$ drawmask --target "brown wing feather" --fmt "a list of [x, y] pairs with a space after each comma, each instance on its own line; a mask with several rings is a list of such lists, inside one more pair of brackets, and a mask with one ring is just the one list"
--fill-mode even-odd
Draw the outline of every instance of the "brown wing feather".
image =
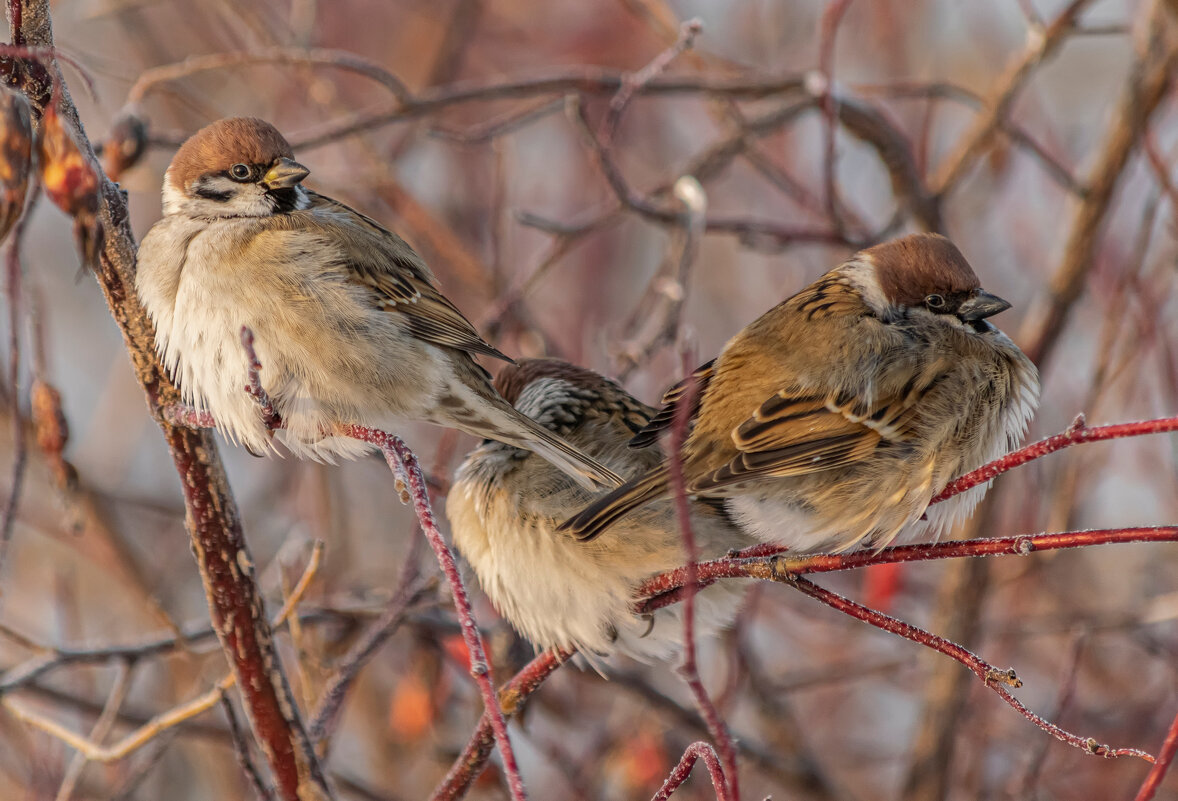
[[[512, 360], [485, 341], [466, 317], [435, 287], [433, 275], [424, 262], [403, 239], [366, 216], [335, 200], [310, 192], [312, 214], [317, 211], [344, 216], [351, 225], [347, 237], [335, 237], [344, 243], [352, 280], [372, 290], [376, 306], [385, 311], [402, 315], [410, 331], [425, 341], [471, 353], [485, 354], [508, 362]], [[320, 214], [319, 223], [331, 226], [330, 216]]]
[[878, 448], [900, 446], [914, 437], [911, 425], [914, 415], [910, 396], [897, 398], [868, 407], [853, 399], [806, 397], [791, 397], [783, 391], [765, 401], [754, 414], [733, 431], [732, 440], [739, 453], [724, 465], [695, 479], [690, 486], [691, 492], [703, 492], [754, 478], [798, 476], [846, 466], [870, 457]]
[[480, 353], [511, 362], [510, 358], [483, 340], [474, 327], [451, 301], [430, 284], [410, 276], [387, 274], [369, 274], [357, 275], [356, 280], [373, 289], [377, 294], [376, 305], [383, 310], [404, 315], [409, 329], [413, 334], [426, 341], [472, 353]]
[[644, 448], [656, 442], [661, 432], [670, 428], [677, 412], [679, 402], [686, 393], [690, 381], [698, 381], [698, 388], [695, 393], [692, 407], [689, 413], [689, 419], [693, 419], [698, 414], [702, 397], [713, 374], [713, 366], [716, 360], [714, 359], [696, 369], [691, 376], [677, 383], [664, 393], [660, 409], [650, 420], [627, 444], [632, 448]]

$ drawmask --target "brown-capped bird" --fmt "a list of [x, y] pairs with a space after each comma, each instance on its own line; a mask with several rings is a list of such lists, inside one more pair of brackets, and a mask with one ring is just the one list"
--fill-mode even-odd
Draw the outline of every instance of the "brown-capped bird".
[[297, 456], [326, 460], [359, 455], [368, 445], [326, 433], [339, 424], [360, 424], [387, 430], [406, 420], [426, 421], [535, 451], [588, 487], [621, 483], [613, 473], [511, 407], [493, 390], [488, 373], [474, 361], [475, 354], [510, 360], [483, 340], [465, 317], [437, 288], [430, 270], [404, 240], [348, 206], [302, 187], [309, 170], [295, 161], [289, 144], [272, 125], [256, 118], [221, 119], [196, 133], [179, 149], [167, 171], [163, 188], [164, 217], [146, 235], [139, 250], [136, 288], [154, 323], [159, 350], [188, 402], [212, 413], [221, 429], [259, 454], [272, 444], [259, 407], [243, 388], [248, 364], [239, 339], [243, 325], [253, 330], [263, 384], [286, 425], [276, 436]]
[[[620, 652], [645, 660], [667, 658], [683, 640], [682, 606], [675, 605], [643, 617], [633, 612], [634, 591], [644, 578], [682, 566], [686, 559], [673, 503], [668, 499], [655, 501], [632, 513], [592, 542], [582, 542], [557, 528], [561, 522], [592, 499], [592, 495], [535, 455], [497, 442], [487, 442], [467, 455], [448, 494], [446, 510], [455, 544], [474, 569], [483, 588], [500, 612], [538, 649], [575, 646], [593, 662], [596, 656]], [[656, 467], [662, 458], [658, 448], [630, 449], [626, 442], [646, 425], [655, 410], [637, 401], [616, 384], [591, 371], [557, 360], [539, 358], [503, 368], [495, 385], [516, 408], [623, 475], [636, 475]], [[692, 503], [692, 527], [702, 558], [714, 558], [752, 543], [715, 504]], [[708, 586], [698, 595], [696, 631], [704, 633], [728, 622], [734, 615], [743, 589], [730, 582]]]
[[[694, 495], [722, 498], [745, 532], [795, 550], [844, 549], [865, 542], [881, 547], [922, 519], [931, 498], [955, 477], [999, 456], [1018, 442], [1038, 401], [1038, 370], [1010, 339], [986, 320], [1011, 304], [985, 291], [964, 256], [946, 237], [919, 233], [865, 249], [753, 322], [727, 343], [720, 356], [694, 373], [699, 389], [689, 413], [691, 428], [681, 451], [687, 490]], [[665, 462], [599, 498], [562, 526], [569, 533], [588, 541], [670, 490]], [[973, 509], [987, 487], [982, 486], [928, 509], [929, 527], [936, 533]], [[634, 444], [648, 444], [669, 426], [685, 388], [682, 384], [668, 392], [664, 408]]]

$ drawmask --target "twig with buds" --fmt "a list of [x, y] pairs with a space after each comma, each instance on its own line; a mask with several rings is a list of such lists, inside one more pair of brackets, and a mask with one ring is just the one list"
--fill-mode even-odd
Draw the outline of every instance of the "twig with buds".
[[[1019, 340], [1025, 343], [1024, 351], [1042, 370], [1054, 352], [1071, 310], [1085, 287], [1096, 260], [1097, 247], [1118, 186], [1124, 178], [1126, 164], [1145, 133], [1151, 118], [1169, 93], [1178, 56], [1175, 34], [1178, 29], [1178, 8], [1168, 0], [1155, 0], [1150, 6], [1135, 58], [1105, 135], [1099, 157], [1086, 181], [1088, 189], [1081, 202], [1075, 206], [1063, 257], [1051, 277], [1047, 296], [1039, 299], [1025, 316]], [[1062, 26], [1071, 27], [1079, 10], [1088, 4], [1080, 0], [1073, 0], [1053, 25], [1043, 32], [1043, 54], [1047, 55], [1053, 32]], [[995, 115], [1006, 112], [995, 109]]]
[[599, 129], [598, 138], [604, 150], [610, 149], [623, 113], [636, 93], [665, 71], [675, 59], [693, 47], [695, 39], [703, 32], [703, 22], [698, 18], [693, 18], [681, 24], [677, 40], [668, 48], [661, 52], [644, 67], [638, 71], [624, 75], [620, 87], [611, 99], [605, 116]]
[[1093, 0], [1072, 0], [1049, 25], [1033, 27], [1028, 33], [1026, 48], [1009, 65], [985, 100], [985, 112], [977, 117], [950, 154], [942, 161], [930, 182], [936, 196], [943, 196], [953, 189], [962, 176], [987, 150], [996, 132], [1007, 115], [1019, 92], [1034, 73], [1034, 68], [1050, 57], [1074, 29], [1081, 11]]
[[826, 215], [840, 233], [846, 228], [839, 212], [840, 202], [837, 191], [836, 170], [836, 137], [838, 116], [837, 103], [833, 91], [834, 77], [833, 73], [834, 43], [838, 28], [853, 0], [830, 0], [821, 16], [819, 38], [818, 71], [807, 76], [807, 86], [812, 94], [820, 98], [824, 121], [823, 194]]

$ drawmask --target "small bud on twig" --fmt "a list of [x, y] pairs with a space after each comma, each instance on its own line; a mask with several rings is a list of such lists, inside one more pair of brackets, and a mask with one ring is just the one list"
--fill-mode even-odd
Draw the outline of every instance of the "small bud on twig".
[[145, 120], [133, 112], [124, 111], [116, 118], [106, 139], [101, 146], [101, 158], [105, 172], [111, 180], [118, 181], [123, 173], [137, 164], [147, 150], [147, 140], [148, 128]]

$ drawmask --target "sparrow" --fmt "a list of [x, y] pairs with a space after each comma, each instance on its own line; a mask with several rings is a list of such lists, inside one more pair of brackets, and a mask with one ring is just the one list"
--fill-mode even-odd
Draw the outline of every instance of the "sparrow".
[[602, 465], [519, 413], [493, 390], [489, 373], [473, 359], [477, 355], [512, 361], [482, 339], [464, 315], [439, 290], [427, 265], [403, 239], [352, 208], [301, 186], [310, 170], [295, 161], [289, 144], [274, 126], [257, 118], [228, 118], [201, 129], [180, 147], [168, 168], [163, 185], [163, 217], [149, 230], [139, 249], [136, 289], [155, 327], [158, 350], [186, 402], [211, 413], [226, 435], [258, 454], [274, 447], [259, 405], [244, 389], [248, 362], [239, 337], [243, 326], [253, 331], [263, 387], [286, 426], [274, 435], [296, 456], [325, 461], [358, 456], [372, 446], [330, 433], [338, 425], [355, 424], [387, 430], [406, 420], [425, 421], [535, 451], [585, 487], [616, 486], [621, 480]]
[[[458, 469], [445, 504], [454, 543], [475, 572], [483, 589], [500, 613], [538, 649], [575, 647], [600, 669], [599, 658], [619, 652], [644, 661], [667, 659], [683, 640], [682, 605], [669, 606], [646, 616], [634, 612], [635, 591], [644, 578], [682, 566], [686, 558], [674, 503], [666, 498], [645, 505], [588, 543], [557, 529], [562, 521], [594, 497], [565, 475], [531, 453], [491, 440], [472, 451]], [[634, 399], [617, 384], [589, 370], [555, 359], [530, 359], [505, 367], [496, 378], [495, 387], [519, 410], [623, 475], [639, 475], [656, 468], [663, 458], [658, 446], [633, 450], [626, 443], [646, 426], [656, 410]], [[721, 507], [700, 500], [691, 504], [691, 522], [701, 559], [723, 556], [729, 549], [745, 548], [755, 542], [735, 527]], [[743, 591], [736, 583], [717, 583], [702, 589], [697, 597], [696, 632], [710, 632], [733, 619]]]
[[[930, 508], [929, 501], [952, 479], [993, 459], [1017, 445], [1038, 402], [1039, 380], [1035, 366], [1010, 339], [987, 320], [1011, 305], [984, 289], [960, 250], [943, 236], [918, 233], [863, 250], [743, 328], [712, 361], [665, 394], [663, 408], [631, 444], [647, 447], [671, 426], [684, 403], [689, 428], [680, 451], [687, 493], [722, 500], [743, 530], [761, 540], [797, 551], [842, 550], [864, 543], [882, 548], [903, 531], [940, 533], [973, 510], [988, 484]], [[594, 501], [560, 527], [582, 541], [590, 541], [671, 490], [666, 460]]]

